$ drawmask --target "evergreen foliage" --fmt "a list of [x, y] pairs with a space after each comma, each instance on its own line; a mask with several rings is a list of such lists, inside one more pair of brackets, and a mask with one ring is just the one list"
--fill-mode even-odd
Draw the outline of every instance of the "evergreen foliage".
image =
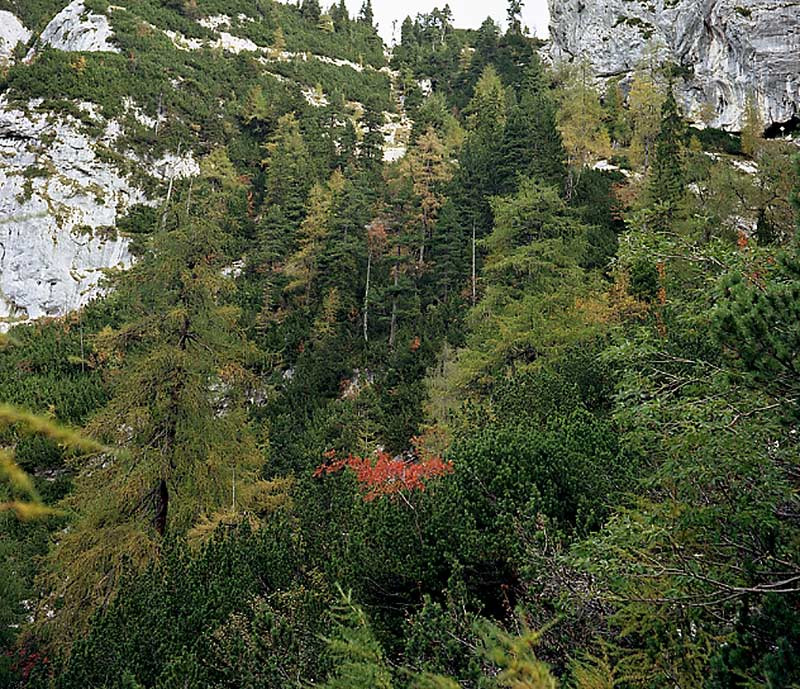
[[500, 189], [503, 194], [515, 190], [519, 177], [535, 177], [553, 186], [562, 185], [566, 172], [564, 164], [566, 156], [556, 124], [556, 105], [552, 96], [549, 92], [543, 68], [538, 59], [534, 57], [524, 77], [517, 103], [510, 109], [500, 145], [500, 158], [494, 172], [504, 181]]
[[117, 297], [129, 305], [130, 320], [116, 331], [104, 330], [98, 334], [98, 349], [113, 364], [110, 368], [112, 398], [89, 422], [89, 434], [118, 449], [75, 461], [76, 487], [64, 505], [79, 512], [81, 518], [60, 538], [51, 558], [53, 580], [64, 584], [54, 586], [65, 630], [75, 628], [93, 608], [113, 595], [126, 562], [140, 569], [154, 558], [166, 533], [185, 534], [199, 519], [226, 505], [237, 480], [244, 482], [264, 463], [241, 410], [241, 396], [235, 391], [245, 379], [246, 344], [236, 328], [237, 311], [224, 303], [226, 282], [218, 273], [224, 262], [223, 235], [210, 221], [187, 217], [174, 229], [160, 231], [154, 236], [153, 253], [117, 281]]
[[[146, 163], [183, 150], [199, 161], [199, 175], [167, 180], [136, 173], [150, 200], [131, 209], [115, 230], [133, 239], [136, 265], [109, 278], [104, 294], [75, 314], [16, 326], [0, 340], [0, 683], [14, 689], [281, 689], [300, 686], [473, 689], [790, 687], [799, 684], [800, 520], [797, 500], [800, 171], [786, 142], [764, 140], [753, 100], [741, 138], [706, 129], [691, 135], [652, 53], [627, 92], [613, 80], [601, 95], [586, 67], [554, 71], [540, 62], [515, 0], [509, 3], [507, 31], [488, 18], [476, 31], [455, 29], [448, 5], [405, 20], [388, 71], [370, 0], [352, 18], [344, 2], [245, 0], [128, 0], [123, 8], [87, 0], [87, 7], [109, 16], [120, 53], [70, 53], [37, 47], [35, 60], [15, 63], [1, 77], [6, 102], [71, 118], [99, 138], [106, 123], [76, 105], [87, 100], [121, 125], [118, 147]], [[261, 46], [258, 52], [213, 49], [216, 32], [205, 19], [226, 14], [231, 33]], [[36, 28], [61, 8], [57, 2], [0, 2]], [[179, 34], [207, 45], [183, 51], [169, 38]], [[127, 172], [126, 156], [102, 149], [101, 156]]]
[[684, 154], [685, 126], [678, 111], [676, 102], [670, 86], [661, 109], [661, 123], [659, 132], [656, 138], [653, 160], [653, 167], [649, 181], [649, 192], [653, 202], [661, 202], [671, 209], [676, 208], [684, 198], [686, 181]]

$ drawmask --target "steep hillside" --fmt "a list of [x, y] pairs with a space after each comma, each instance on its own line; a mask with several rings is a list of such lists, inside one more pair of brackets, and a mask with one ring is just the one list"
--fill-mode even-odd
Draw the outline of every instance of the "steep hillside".
[[[695, 125], [681, 104], [687, 67], [655, 55], [625, 78], [599, 82], [581, 63], [549, 65], [522, 24], [520, 0], [510, 0], [505, 31], [489, 18], [477, 30], [456, 30], [448, 6], [404, 20], [401, 41], [388, 57], [374, 29], [371, 0], [352, 19], [343, 0], [324, 10], [316, 0], [286, 6], [267, 0], [0, 0], [9, 20], [0, 97], [0, 278], [6, 312], [25, 321], [0, 334], [0, 687], [12, 689], [555, 689], [733, 689], [800, 686], [800, 163], [796, 141], [771, 136], [757, 104], [748, 97], [739, 134]], [[729, 111], [716, 101], [702, 103], [705, 121]], [[587, 8], [579, 2], [566, 20], [579, 25]]]
[[[8, 65], [0, 85], [0, 146], [3, 156], [0, 168], [0, 212], [4, 219], [0, 261], [0, 318], [11, 321], [63, 314], [87, 302], [96, 293], [103, 270], [131, 265], [131, 234], [142, 230], [135, 218], [153, 214], [175, 183], [199, 174], [198, 160], [217, 146], [226, 145], [241, 173], [257, 177], [262, 156], [253, 117], [276, 120], [281, 113], [294, 109], [307, 129], [326, 116], [314, 110], [336, 111], [342, 133], [345, 119], [361, 120], [365, 104], [383, 114], [388, 158], [401, 156], [410, 123], [403, 120], [392, 92], [392, 74], [385, 65], [382, 43], [372, 30], [350, 21], [344, 42], [333, 26], [319, 28], [293, 8], [276, 3], [201, 3], [187, 15], [156, 1], [136, 0], [119, 4], [74, 0], [69, 3], [6, 3], [1, 50]], [[218, 14], [221, 7], [233, 16]]]

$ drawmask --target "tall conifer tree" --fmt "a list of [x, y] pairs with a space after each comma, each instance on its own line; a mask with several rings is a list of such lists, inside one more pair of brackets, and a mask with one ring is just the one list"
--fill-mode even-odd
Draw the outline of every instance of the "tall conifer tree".
[[681, 202], [685, 195], [686, 175], [684, 155], [685, 126], [678, 109], [671, 86], [661, 110], [661, 126], [656, 142], [652, 169], [648, 187], [650, 198], [654, 201], [661, 202], [673, 209]]
[[547, 86], [541, 63], [535, 57], [526, 71], [517, 102], [512, 108], [505, 126], [501, 143], [497, 175], [500, 180], [500, 191], [507, 194], [515, 191], [520, 176], [535, 177], [555, 186], [562, 186], [566, 175], [564, 162], [566, 155], [556, 123], [556, 106]]
[[[231, 293], [230, 281], [221, 272], [227, 262], [224, 251], [225, 237], [213, 220], [183, 214], [175, 228], [158, 232], [149, 251], [134, 268], [117, 280], [115, 299], [131, 316], [119, 330], [106, 329], [98, 335], [97, 348], [108, 362], [112, 399], [89, 423], [87, 432], [117, 451], [75, 460], [75, 488], [64, 505], [75, 513], [75, 522], [58, 539], [49, 561], [49, 581], [58, 620], [51, 626], [73, 633], [94, 610], [112, 596], [127, 565], [140, 569], [157, 557], [166, 536], [184, 534], [200, 521], [222, 509], [236, 508], [264, 461], [248, 424], [245, 402], [249, 345], [237, 326], [238, 310], [227, 303]], [[213, 185], [197, 190], [196, 197], [212, 194]]]

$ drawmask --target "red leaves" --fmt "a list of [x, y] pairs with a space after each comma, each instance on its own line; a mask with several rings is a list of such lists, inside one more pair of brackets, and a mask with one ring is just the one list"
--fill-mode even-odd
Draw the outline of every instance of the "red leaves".
[[376, 219], [367, 226], [367, 242], [369, 250], [373, 255], [381, 255], [385, 249], [388, 241], [388, 235], [386, 226], [382, 220]]
[[11, 667], [12, 671], [18, 674], [25, 684], [33, 672], [42, 668], [46, 669], [50, 662], [48, 656], [31, 649], [28, 644], [24, 644], [16, 649], [16, 658], [14, 657], [15, 651], [10, 649], [3, 654], [11, 660]]
[[743, 230], [739, 228], [737, 236], [737, 246], [741, 252], [747, 249], [749, 240], [747, 233]]
[[382, 496], [399, 494], [408, 491], [425, 490], [427, 480], [443, 476], [453, 471], [452, 461], [443, 461], [439, 456], [417, 457], [407, 459], [392, 457], [386, 452], [380, 451], [374, 460], [368, 457], [357, 457], [352, 455], [337, 459], [335, 451], [331, 450], [323, 454], [327, 461], [315, 469], [314, 476], [319, 477], [346, 469], [352, 471], [355, 475], [365, 501], [369, 502]]

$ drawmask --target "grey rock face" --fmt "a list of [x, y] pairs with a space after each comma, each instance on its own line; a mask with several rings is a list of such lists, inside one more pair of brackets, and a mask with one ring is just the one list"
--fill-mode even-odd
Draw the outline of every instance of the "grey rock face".
[[[109, 270], [128, 268], [133, 262], [128, 239], [114, 231], [117, 220], [134, 204], [158, 205], [159, 199], [151, 198], [103, 154], [113, 150], [125, 157], [142, 175], [160, 181], [199, 174], [198, 165], [191, 155], [166, 154], [157, 159], [145, 158], [121, 147], [122, 123], [104, 118], [95, 103], [75, 103], [83, 113], [82, 121], [64, 112], [41, 110], [42, 102], [12, 103], [0, 96], [0, 333], [12, 324], [46, 316], [60, 316], [84, 305], [102, 290], [102, 276]], [[45, 46], [64, 51], [118, 51], [109, 41], [112, 35], [107, 17], [90, 13], [81, 0], [73, 0], [50, 21], [26, 59], [35, 59], [38, 47]], [[0, 11], [0, 67], [18, 42], [28, 42], [31, 35], [12, 14]], [[153, 129], [157, 120], [145, 117], [131, 97], [123, 105], [139, 123]]]
[[49, 315], [60, 315], [81, 305], [95, 295], [104, 270], [113, 267], [125, 268], [132, 262], [127, 240], [121, 237], [105, 238], [98, 230], [113, 227], [119, 209], [146, 201], [144, 195], [133, 187], [110, 165], [101, 161], [77, 121], [66, 117], [54, 121], [45, 114], [24, 112], [0, 99], [0, 330], [5, 329], [6, 323]]
[[[119, 49], [110, 42], [113, 34], [108, 18], [104, 15], [100, 15], [90, 12], [85, 6], [83, 0], [74, 0], [53, 18], [44, 30], [38, 40], [39, 45], [66, 51], [105, 52], [119, 52]], [[31, 59], [34, 53], [33, 49], [25, 59]]]
[[0, 11], [0, 67], [7, 65], [12, 61], [13, 51], [19, 43], [26, 43], [31, 37], [31, 33], [19, 20], [16, 16], [7, 11]]
[[[96, 103], [72, 101], [71, 105], [82, 111], [79, 118], [41, 99], [24, 101], [4, 94], [0, 99], [0, 333], [15, 323], [45, 317], [60, 316], [79, 308], [104, 290], [102, 278], [109, 271], [127, 269], [133, 262], [129, 239], [115, 230], [118, 221], [135, 204], [160, 205], [170, 179], [194, 177], [201, 172], [192, 154], [165, 153], [156, 158], [140, 147], [133, 151], [125, 135], [131, 120], [153, 131], [162, 120], [147, 115], [136, 102], [134, 93], [121, 100], [125, 116], [109, 120]], [[64, 5], [33, 43], [21, 66], [35, 62], [46, 48], [67, 52], [119, 52], [108, 16], [88, 9], [84, 0], [63, 0]], [[219, 15], [201, 21], [218, 35], [212, 39], [190, 38], [163, 28], [177, 50], [220, 49], [231, 53], [254, 52], [268, 69], [271, 61], [297, 60], [302, 54], [275, 51], [219, 29], [233, 25], [230, 17]], [[12, 13], [0, 11], [0, 69], [11, 61], [19, 44], [30, 44], [31, 34]], [[407, 117], [394, 115], [384, 125], [386, 160], [395, 160], [403, 155], [412, 123]], [[361, 72], [365, 67], [360, 64], [309, 53], [301, 57]], [[325, 101], [313, 89], [308, 97], [317, 106]], [[106, 12], [124, 11], [112, 4]]]
[[746, 98], [753, 95], [767, 125], [789, 121], [800, 114], [800, 0], [549, 0], [551, 16], [551, 55], [556, 62], [586, 60], [599, 77], [629, 76], [650, 51], [677, 64], [685, 77], [678, 87], [687, 114], [695, 114], [704, 103], [711, 104], [717, 115], [711, 126], [732, 130], [741, 129]]

